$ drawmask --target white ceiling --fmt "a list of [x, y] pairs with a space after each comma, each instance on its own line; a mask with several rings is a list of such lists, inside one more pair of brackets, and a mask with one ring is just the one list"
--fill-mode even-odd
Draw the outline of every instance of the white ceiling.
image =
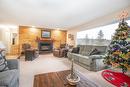
[[130, 6], [130, 0], [0, 0], [0, 24], [10, 24], [23, 25], [36, 26], [52, 28], [69, 28], [83, 23], [88, 22], [97, 18], [111, 13], [127, 7]]

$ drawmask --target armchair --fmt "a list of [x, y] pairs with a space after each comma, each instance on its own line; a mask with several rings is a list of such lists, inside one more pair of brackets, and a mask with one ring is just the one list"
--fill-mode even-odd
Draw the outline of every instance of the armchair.
[[24, 54], [26, 50], [31, 48], [31, 45], [27, 43], [23, 43], [25, 44], [22, 44], [22, 54]]
[[38, 57], [39, 55], [39, 50], [35, 49], [28, 49], [26, 50], [25, 51], [25, 60], [26, 60], [30, 61], [31, 59], [31, 61]]
[[66, 44], [61, 44], [59, 49], [54, 49], [53, 51], [53, 55], [57, 57], [65, 57], [66, 48], [65, 50]]
[[27, 43], [23, 43], [25, 44], [22, 44], [22, 52], [25, 56], [25, 60], [30, 60], [28, 61], [32, 60], [31, 61], [38, 57], [39, 55], [39, 50], [31, 47], [31, 45]]

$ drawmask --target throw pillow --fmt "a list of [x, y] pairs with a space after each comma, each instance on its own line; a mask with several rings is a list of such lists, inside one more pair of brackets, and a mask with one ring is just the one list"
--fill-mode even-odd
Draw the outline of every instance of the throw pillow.
[[9, 69], [7, 63], [6, 59], [2, 56], [2, 52], [0, 52], [0, 72], [5, 71]]
[[72, 53], [76, 53], [79, 54], [80, 47], [76, 47], [72, 49]]
[[90, 53], [89, 55], [96, 55], [101, 53], [98, 49], [94, 48]]

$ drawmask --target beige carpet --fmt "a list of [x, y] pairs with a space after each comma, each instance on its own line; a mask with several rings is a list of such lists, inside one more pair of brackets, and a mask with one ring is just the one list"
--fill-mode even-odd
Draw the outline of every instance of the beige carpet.
[[[34, 75], [44, 73], [59, 71], [67, 70], [70, 69], [70, 60], [69, 62], [67, 58], [59, 58], [55, 57], [51, 54], [45, 54], [47, 55], [43, 54], [45, 55], [40, 55], [39, 57], [32, 61], [24, 61], [24, 58], [21, 58], [20, 61], [20, 87], [33, 87], [33, 85]], [[101, 72], [91, 72], [75, 64], [75, 69], [81, 72], [85, 76], [89, 79], [94, 82], [100, 87], [113, 87], [113, 86], [104, 80], [101, 76]]]

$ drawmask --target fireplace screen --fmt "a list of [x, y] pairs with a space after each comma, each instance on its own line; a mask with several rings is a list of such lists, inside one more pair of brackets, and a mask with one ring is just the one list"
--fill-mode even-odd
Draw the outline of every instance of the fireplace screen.
[[38, 45], [39, 51], [52, 51], [53, 47], [53, 46], [52, 42], [39, 42]]
[[41, 50], [50, 50], [50, 46], [41, 46]]

